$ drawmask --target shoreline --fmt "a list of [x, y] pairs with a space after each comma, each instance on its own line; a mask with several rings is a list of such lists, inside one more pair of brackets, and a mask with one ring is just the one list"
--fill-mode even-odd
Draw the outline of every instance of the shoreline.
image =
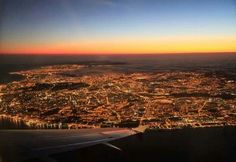
[[[7, 129], [36, 129], [63, 129], [67, 130], [74, 129], [85, 129], [100, 128], [104, 128], [102, 127], [90, 125], [84, 125], [73, 123], [53, 123], [43, 122], [37, 121], [33, 119], [28, 120], [21, 117], [3, 114], [0, 114], [0, 130]], [[215, 128], [219, 128], [236, 127], [236, 124], [229, 124], [225, 125], [216, 125], [204, 126], [192, 127], [191, 125], [182, 127], [163, 128], [153, 127], [147, 127], [147, 130], [146, 128], [145, 132], [154, 131], [174, 131], [190, 129], [198, 129]], [[8, 126], [3, 124], [7, 122], [5, 121], [10, 122], [10, 125]], [[19, 123], [22, 125], [21, 127], [19, 124]], [[123, 128], [121, 127], [116, 127], [119, 128]], [[107, 128], [111, 128], [113, 127], [109, 127]]]

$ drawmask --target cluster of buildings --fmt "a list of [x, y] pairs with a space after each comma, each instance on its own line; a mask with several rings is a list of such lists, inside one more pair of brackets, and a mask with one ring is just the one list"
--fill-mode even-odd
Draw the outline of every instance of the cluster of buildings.
[[203, 73], [197, 72], [154, 72], [132, 73], [108, 71], [97, 71], [107, 65], [88, 66], [74, 65], [57, 65], [55, 66], [48, 66], [32, 70], [17, 72], [17, 74], [25, 76], [24, 80], [10, 83], [0, 86], [0, 113], [3, 114], [20, 118], [27, 122], [27, 124], [37, 128], [83, 128], [106, 127], [135, 127], [141, 124], [156, 128], [170, 129], [188, 127], [201, 127], [231, 125], [236, 125], [236, 82], [219, 76], [208, 76]]

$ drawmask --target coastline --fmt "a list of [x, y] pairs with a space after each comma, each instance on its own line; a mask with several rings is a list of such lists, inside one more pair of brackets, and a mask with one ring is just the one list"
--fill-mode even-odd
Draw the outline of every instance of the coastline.
[[[23, 117], [8, 115], [4, 114], [0, 114], [0, 130], [3, 129], [69, 129], [84, 129], [99, 128], [103, 128], [98, 126], [84, 125], [73, 123], [63, 123], [65, 124], [59, 123], [49, 123], [45, 121], [41, 121], [33, 119], [27, 119]], [[216, 125], [195, 126], [187, 125], [189, 126], [177, 127], [162, 128], [156, 127], [146, 127], [148, 128], [144, 131], [146, 132], [159, 131], [157, 132], [168, 131], [175, 131], [189, 129], [196, 129], [219, 128], [236, 127], [236, 124], [221, 124], [219, 125], [215, 124]]]

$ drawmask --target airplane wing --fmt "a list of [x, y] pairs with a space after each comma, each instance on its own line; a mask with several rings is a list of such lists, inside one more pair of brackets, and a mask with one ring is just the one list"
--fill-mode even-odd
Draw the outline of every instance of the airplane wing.
[[119, 148], [108, 143], [108, 142], [140, 133], [140, 131], [126, 128], [100, 128], [96, 129], [91, 129], [69, 130], [0, 130], [0, 162], [20, 162], [29, 159], [42, 157], [46, 157], [53, 154], [70, 151], [99, 144], [104, 144], [119, 150]]

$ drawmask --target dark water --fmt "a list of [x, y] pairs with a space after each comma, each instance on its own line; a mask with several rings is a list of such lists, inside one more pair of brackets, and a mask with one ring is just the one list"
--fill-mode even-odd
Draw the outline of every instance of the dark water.
[[7, 83], [16, 80], [22, 79], [21, 76], [14, 75], [10, 75], [9, 72], [12, 72], [40, 67], [40, 66], [60, 64], [114, 64], [116, 68], [125, 71], [129, 72], [158, 71], [167, 71], [174, 70], [185, 71], [194, 70], [211, 71], [215, 71], [224, 73], [226, 71], [232, 74], [236, 74], [236, 53], [219, 53], [215, 54], [187, 54], [149, 55], [85, 55], [87, 56], [79, 55], [16, 55], [0, 55], [0, 83]]

